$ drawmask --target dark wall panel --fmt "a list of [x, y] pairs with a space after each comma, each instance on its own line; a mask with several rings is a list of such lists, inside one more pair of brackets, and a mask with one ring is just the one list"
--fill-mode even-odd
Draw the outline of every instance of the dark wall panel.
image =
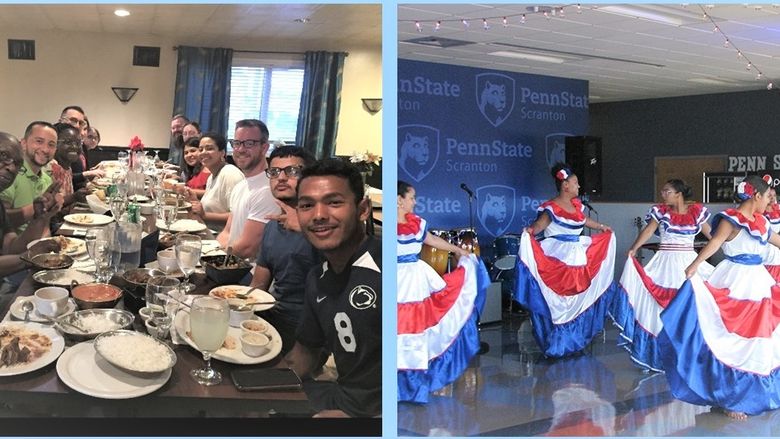
[[640, 202], [653, 200], [654, 156], [722, 155], [769, 155], [780, 154], [780, 91], [762, 91], [716, 94], [598, 104], [590, 104], [590, 135], [602, 138], [603, 184], [602, 196], [593, 198], [601, 201]]

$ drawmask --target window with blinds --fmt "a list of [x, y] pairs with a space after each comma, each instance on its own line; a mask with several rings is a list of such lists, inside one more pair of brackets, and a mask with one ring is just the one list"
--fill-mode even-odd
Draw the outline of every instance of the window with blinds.
[[239, 66], [233, 65], [231, 73], [231, 90], [227, 137], [232, 139], [235, 123], [239, 120], [253, 118], [261, 119], [268, 127], [271, 141], [283, 141], [290, 144], [295, 141], [302, 88], [304, 70], [299, 68], [290, 68], [247, 66]]

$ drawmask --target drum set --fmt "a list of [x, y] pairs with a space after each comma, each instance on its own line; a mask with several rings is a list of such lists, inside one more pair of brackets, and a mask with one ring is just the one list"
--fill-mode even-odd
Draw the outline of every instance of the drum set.
[[[516, 262], [520, 244], [520, 235], [514, 234], [506, 234], [497, 238], [489, 248], [487, 262], [494, 270], [505, 271], [514, 269]], [[429, 230], [432, 234], [441, 238], [478, 256], [482, 256], [480, 249], [479, 240], [475, 230], [470, 227], [464, 227], [447, 230], [441, 229]], [[440, 275], [447, 273], [458, 266], [455, 256], [446, 251], [437, 249], [424, 244], [421, 253], [421, 259], [430, 265]]]

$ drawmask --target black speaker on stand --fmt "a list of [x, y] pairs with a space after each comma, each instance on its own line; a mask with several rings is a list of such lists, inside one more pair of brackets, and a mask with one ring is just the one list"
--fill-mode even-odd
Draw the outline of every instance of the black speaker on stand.
[[577, 175], [580, 186], [580, 193], [590, 195], [600, 195], [602, 191], [602, 145], [601, 138], [589, 136], [570, 136], [565, 138], [565, 154], [566, 162], [572, 167], [572, 171]]

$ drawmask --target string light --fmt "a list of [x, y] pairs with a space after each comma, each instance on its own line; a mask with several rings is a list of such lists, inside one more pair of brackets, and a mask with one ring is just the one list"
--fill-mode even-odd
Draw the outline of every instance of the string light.
[[[724, 47], [728, 48], [732, 47], [736, 52], [738, 59], [746, 61], [746, 70], [751, 72], [754, 68], [756, 72], [756, 80], [762, 80], [764, 77], [763, 73], [760, 68], [752, 63], [747, 57], [729, 38], [725, 33], [717, 24], [713, 18], [708, 13], [703, 5], [698, 5], [706, 19], [710, 21], [714, 28], [713, 32], [719, 32], [724, 39]], [[767, 90], [772, 90], [774, 87], [773, 82], [767, 78]], [[711, 10], [714, 6], [712, 5], [706, 5]], [[747, 8], [749, 4], [743, 4]]]
[[487, 19], [483, 18], [483, 28], [484, 30], [488, 30], [490, 27], [488, 23]]
[[522, 14], [521, 19], [521, 24], [525, 24], [526, 22], [526, 15], [524, 14]]
[[463, 25], [467, 28], [469, 27], [469, 23], [466, 19], [462, 19], [461, 21]]
[[582, 13], [582, 9], [581, 4], [578, 3], [576, 6], [577, 10], [577, 14], [581, 14]]
[[434, 28], [434, 31], [438, 31], [441, 27], [441, 21], [437, 21]]
[[507, 17], [503, 17], [502, 22], [504, 27], [507, 27], [508, 26], [508, 22]]
[[415, 21], [415, 25], [417, 32], [422, 32], [422, 26], [420, 22], [419, 21]]

